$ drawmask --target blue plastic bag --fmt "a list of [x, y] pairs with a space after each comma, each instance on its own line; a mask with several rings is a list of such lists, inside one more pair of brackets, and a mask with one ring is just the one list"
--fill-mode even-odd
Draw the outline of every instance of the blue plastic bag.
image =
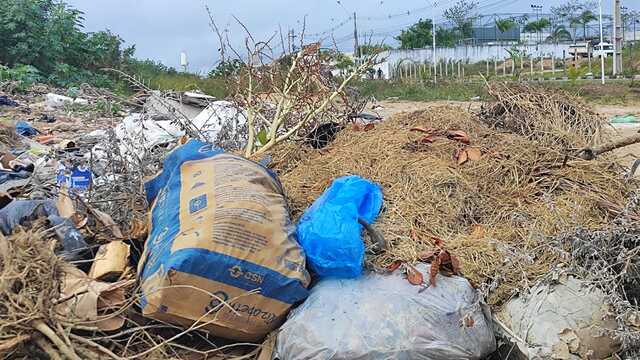
[[29, 137], [37, 135], [40, 132], [28, 123], [24, 121], [18, 121], [15, 126], [17, 134], [22, 136]]
[[374, 222], [383, 204], [383, 195], [379, 185], [357, 176], [346, 176], [334, 180], [332, 184], [305, 212], [299, 222], [297, 230], [298, 240], [304, 250], [311, 268], [320, 277], [354, 278], [360, 276], [362, 272], [364, 259], [364, 245], [361, 235], [363, 228], [358, 219], [359, 217], [368, 223]]

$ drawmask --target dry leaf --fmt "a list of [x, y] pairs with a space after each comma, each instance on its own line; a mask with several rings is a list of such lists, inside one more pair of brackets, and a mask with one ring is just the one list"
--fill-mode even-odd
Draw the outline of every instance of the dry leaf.
[[432, 143], [436, 141], [438, 137], [434, 135], [427, 135], [420, 138], [415, 142], [420, 143]]
[[401, 265], [403, 263], [399, 260], [397, 260], [395, 261], [386, 267], [386, 268], [389, 272], [393, 272], [398, 269]]
[[433, 236], [431, 236], [431, 240], [433, 241], [434, 246], [439, 247], [439, 248], [443, 246], [444, 246], [444, 240], [441, 239], [437, 237]]
[[429, 281], [430, 279], [430, 285], [434, 287], [436, 287], [436, 278], [439, 272], [440, 263], [440, 259], [439, 257], [435, 257], [431, 263]]
[[481, 159], [482, 158], [482, 154], [480, 149], [476, 147], [470, 147], [466, 149], [468, 156], [469, 160], [473, 161], [477, 161]]
[[435, 256], [435, 252], [433, 251], [425, 251], [418, 254], [418, 259], [421, 261], [429, 261]]
[[352, 130], [355, 131], [363, 131], [363, 129], [364, 129], [362, 124], [357, 123], [353, 123], [352, 126]]
[[450, 257], [453, 273], [457, 275], [460, 273], [460, 263], [458, 259], [455, 256], [451, 255], [450, 256]]
[[374, 129], [375, 128], [375, 124], [371, 123], [364, 125], [364, 131], [369, 131]]
[[458, 165], [461, 165], [465, 163], [468, 159], [468, 155], [465, 149], [457, 149], [454, 154], [454, 159]]
[[448, 139], [461, 142], [465, 144], [469, 144], [470, 143], [470, 139], [469, 135], [465, 132], [461, 130], [449, 130], [447, 133], [447, 137]]
[[101, 224], [110, 229], [112, 233], [115, 237], [120, 239], [125, 238], [120, 228], [114, 221], [111, 216], [99, 210], [92, 208], [88, 208], [92, 213]]
[[422, 273], [420, 272], [414, 267], [410, 265], [406, 265], [407, 273], [407, 279], [411, 285], [420, 285], [424, 283], [424, 281]]
[[415, 128], [411, 128], [410, 131], [415, 131], [429, 134], [434, 132], [435, 130], [431, 128], [427, 128], [413, 127]]

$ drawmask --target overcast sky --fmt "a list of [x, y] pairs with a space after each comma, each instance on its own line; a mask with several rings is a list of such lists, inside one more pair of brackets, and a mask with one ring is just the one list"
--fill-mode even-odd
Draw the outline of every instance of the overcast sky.
[[[179, 67], [181, 51], [187, 52], [190, 71], [203, 72], [211, 68], [219, 59], [217, 38], [209, 27], [209, 20], [204, 4], [209, 6], [219, 27], [228, 29], [231, 40], [238, 48], [246, 35], [233, 16], [243, 22], [257, 40], [266, 40], [282, 27], [284, 34], [290, 28], [301, 29], [302, 20], [306, 17], [306, 32], [311, 34], [325, 32], [333, 28], [334, 37], [342, 49], [351, 49], [353, 41], [353, 22], [348, 18], [353, 12], [357, 12], [358, 27], [361, 34], [374, 33], [376, 42], [386, 39], [388, 43], [393, 43], [393, 36], [420, 18], [431, 18], [435, 13], [437, 22], [441, 20], [442, 11], [456, 1], [450, 0], [440, 0], [438, 7], [429, 6], [434, 2], [423, 0], [116, 0], [66, 0], [69, 4], [85, 13], [85, 27], [88, 32], [108, 29], [120, 35], [128, 45], [136, 44], [136, 57], [162, 61], [166, 65]], [[543, 4], [546, 12], [552, 6], [567, 2], [560, 0], [479, 0], [479, 14], [517, 12], [530, 12], [532, 3]], [[640, 11], [640, 0], [622, 0], [623, 5]], [[604, 0], [603, 13], [611, 13], [611, 1]], [[309, 36], [307, 40], [316, 40], [318, 36]]]

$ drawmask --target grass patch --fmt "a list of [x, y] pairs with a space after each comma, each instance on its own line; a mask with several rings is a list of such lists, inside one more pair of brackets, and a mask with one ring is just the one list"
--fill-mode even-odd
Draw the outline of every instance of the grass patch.
[[488, 96], [482, 83], [468, 83], [446, 82], [440, 83], [435, 85], [430, 83], [412, 83], [397, 81], [391, 82], [380, 80], [374, 80], [370, 81], [362, 81], [355, 84], [359, 89], [362, 95], [367, 96], [374, 96], [377, 100], [382, 100], [390, 98], [398, 98], [399, 100], [418, 101], [450, 100], [465, 101], [477, 96], [484, 98]]
[[224, 98], [228, 94], [226, 84], [224, 79], [215, 77], [211, 78], [203, 78], [197, 75], [193, 74], [178, 73], [172, 74], [165, 73], [156, 75], [149, 79], [151, 88], [159, 90], [165, 90], [186, 91], [199, 90], [206, 94], [220, 98]]

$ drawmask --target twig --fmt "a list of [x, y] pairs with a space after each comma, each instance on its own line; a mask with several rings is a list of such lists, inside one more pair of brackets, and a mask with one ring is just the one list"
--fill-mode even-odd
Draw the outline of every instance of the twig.
[[33, 323], [33, 327], [44, 335], [52, 341], [65, 356], [72, 360], [81, 360], [74, 351], [67, 346], [55, 333], [50, 327], [40, 320], [37, 320]]
[[103, 346], [88, 339], [74, 334], [69, 334], [70, 338], [74, 340], [82, 343], [89, 346], [96, 348], [113, 359], [120, 360], [124, 359], [123, 358], [118, 356]]

